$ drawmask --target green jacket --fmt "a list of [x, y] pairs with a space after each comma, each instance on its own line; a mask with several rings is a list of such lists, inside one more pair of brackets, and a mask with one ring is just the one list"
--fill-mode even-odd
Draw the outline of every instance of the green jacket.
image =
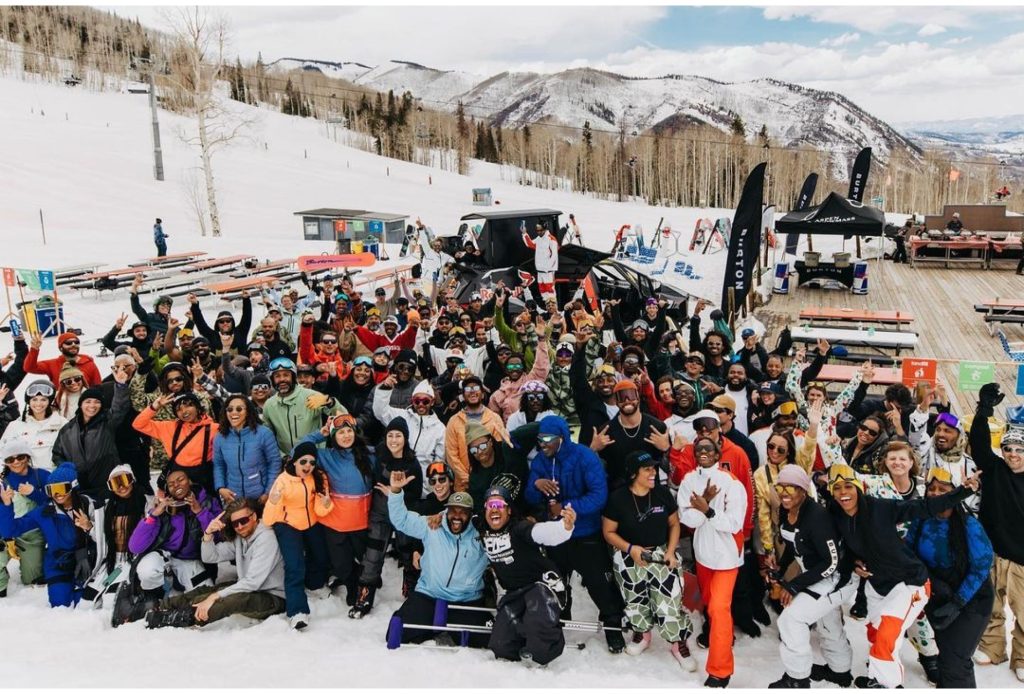
[[303, 437], [321, 428], [323, 424], [321, 415], [325, 413], [338, 414], [348, 413], [344, 407], [332, 401], [323, 407], [311, 410], [306, 407], [306, 399], [310, 396], [322, 394], [298, 385], [295, 390], [286, 397], [276, 394], [269, 398], [264, 407], [263, 414], [263, 422], [274, 434], [282, 455], [290, 455], [293, 448]]
[[[546, 381], [553, 410], [572, 424], [578, 423], [575, 399], [573, 393], [569, 367], [563, 369], [557, 365], [555, 358], [556, 346], [551, 349], [551, 367]], [[600, 355], [602, 348], [600, 340], [592, 339], [586, 342], [586, 355], [588, 375], [592, 371], [594, 362]]]
[[532, 324], [528, 327], [525, 339], [513, 328], [506, 323], [504, 316], [503, 307], [495, 306], [494, 325], [499, 334], [501, 341], [510, 347], [513, 351], [523, 353], [526, 372], [532, 368], [535, 357], [535, 349], [539, 339]]

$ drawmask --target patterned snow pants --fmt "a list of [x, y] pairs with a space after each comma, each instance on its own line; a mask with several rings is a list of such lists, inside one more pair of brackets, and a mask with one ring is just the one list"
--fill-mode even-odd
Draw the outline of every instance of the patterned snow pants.
[[[664, 564], [652, 563], [644, 567], [637, 566], [631, 557], [619, 551], [613, 551], [614, 576], [625, 603], [625, 614], [633, 632], [645, 633], [656, 627], [663, 640], [672, 643], [684, 640], [691, 630], [690, 616], [682, 609], [682, 581], [678, 573]], [[653, 552], [654, 559], [660, 561], [665, 557], [665, 547], [658, 547]]]

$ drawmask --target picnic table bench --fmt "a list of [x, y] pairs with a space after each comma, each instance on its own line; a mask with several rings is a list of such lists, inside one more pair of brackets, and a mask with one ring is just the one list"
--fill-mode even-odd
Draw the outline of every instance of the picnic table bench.
[[[834, 364], [827, 364], [822, 367], [816, 380], [828, 383], [848, 383], [860, 367]], [[893, 368], [875, 367], [872, 384], [879, 385], [889, 385], [900, 383], [902, 379], [901, 370]]]
[[297, 262], [295, 258], [270, 261], [253, 268], [243, 266], [228, 273], [230, 277], [241, 279], [242, 278], [257, 275], [274, 273], [294, 266]]
[[253, 254], [241, 254], [237, 255], [220, 258], [214, 258], [202, 261], [192, 263], [181, 268], [185, 272], [194, 272], [204, 270], [210, 270], [214, 268], [226, 268], [254, 258]]
[[54, 278], [56, 284], [66, 284], [75, 278], [94, 272], [106, 264], [101, 263], [87, 263], [78, 265], [62, 267], [54, 270]]
[[[989, 239], [939, 240], [930, 238], [910, 237], [910, 263], [912, 267], [919, 262], [943, 262], [947, 269], [951, 263], [959, 264], [972, 263], [980, 264], [983, 268], [989, 267], [990, 247]], [[943, 254], [938, 256], [931, 256], [919, 255], [918, 251], [925, 248], [936, 248], [943, 250]], [[977, 252], [977, 256], [953, 256], [954, 250]]]
[[907, 332], [866, 330], [862, 329], [847, 329], [808, 327], [796, 327], [791, 330], [792, 339], [796, 342], [813, 343], [820, 339], [824, 339], [833, 344], [841, 344], [845, 346], [862, 346], [878, 348], [894, 348], [898, 353], [900, 349], [912, 349], [917, 346], [918, 338], [917, 333]]
[[829, 321], [867, 323], [892, 324], [899, 326], [903, 324], [910, 324], [914, 319], [914, 315], [906, 311], [892, 310], [866, 310], [846, 308], [823, 307], [802, 309], [799, 314], [800, 320], [815, 321]]
[[264, 286], [271, 285], [278, 281], [276, 277], [262, 276], [256, 276], [247, 278], [233, 280], [229, 280], [205, 284], [201, 287], [210, 293], [220, 295], [250, 289], [258, 289]]
[[987, 326], [990, 335], [995, 335], [995, 324], [1024, 324], [1024, 300], [1015, 300], [1011, 299], [997, 300], [993, 299], [974, 305], [974, 311], [984, 314], [983, 319]]

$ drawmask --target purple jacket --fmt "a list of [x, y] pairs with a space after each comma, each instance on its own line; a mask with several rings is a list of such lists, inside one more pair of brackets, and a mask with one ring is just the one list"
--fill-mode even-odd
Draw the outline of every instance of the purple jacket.
[[204, 490], [196, 491], [202, 510], [196, 515], [187, 507], [183, 507], [173, 515], [167, 510], [159, 516], [149, 515], [138, 524], [130, 537], [128, 545], [130, 553], [137, 555], [160, 549], [169, 552], [173, 558], [188, 560], [199, 559], [202, 536], [207, 526], [221, 511], [220, 502], [215, 498], [208, 498]]

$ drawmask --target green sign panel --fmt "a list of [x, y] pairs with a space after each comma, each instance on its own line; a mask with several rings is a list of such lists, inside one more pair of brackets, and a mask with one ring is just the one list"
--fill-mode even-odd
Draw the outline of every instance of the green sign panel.
[[994, 364], [990, 362], [961, 361], [959, 367], [958, 384], [960, 389], [966, 391], [978, 391], [984, 385], [988, 383], [994, 382]]
[[872, 198], [872, 202], [876, 205], [880, 205], [884, 204], [885, 200], [885, 198], [881, 196], [875, 196], [877, 197]]

